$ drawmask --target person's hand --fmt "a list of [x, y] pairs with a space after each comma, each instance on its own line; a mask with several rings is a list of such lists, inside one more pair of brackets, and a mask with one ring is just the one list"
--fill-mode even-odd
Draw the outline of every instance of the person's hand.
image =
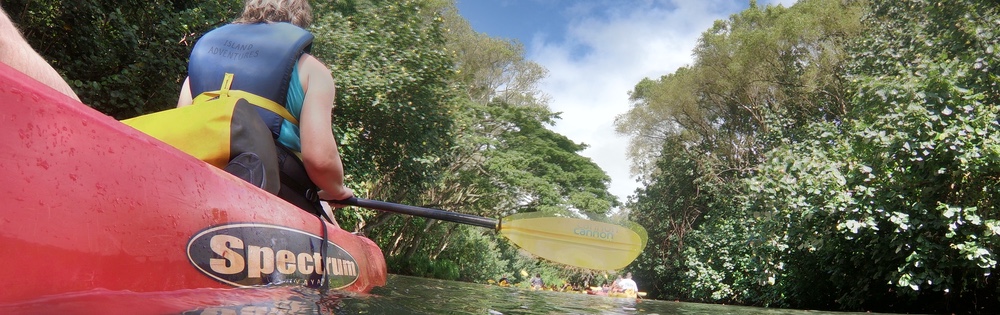
[[354, 196], [353, 191], [349, 188], [345, 186], [340, 186], [338, 189], [330, 191], [322, 190], [318, 191], [318, 197], [322, 200], [327, 201], [330, 206], [335, 209], [343, 208], [346, 205], [337, 204], [335, 201], [345, 200]]

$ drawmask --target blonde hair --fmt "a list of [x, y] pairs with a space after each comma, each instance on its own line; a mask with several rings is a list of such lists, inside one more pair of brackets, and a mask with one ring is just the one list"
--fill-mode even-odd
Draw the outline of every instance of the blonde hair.
[[269, 22], [287, 22], [306, 29], [312, 22], [312, 15], [311, 8], [307, 0], [244, 0], [244, 12], [234, 23], [248, 23], [246, 24]]

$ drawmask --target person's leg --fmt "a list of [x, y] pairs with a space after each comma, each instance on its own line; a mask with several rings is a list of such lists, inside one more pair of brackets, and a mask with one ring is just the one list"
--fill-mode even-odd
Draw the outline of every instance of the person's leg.
[[33, 78], [74, 99], [79, 101], [79, 98], [68, 84], [48, 62], [33, 49], [10, 19], [5, 11], [0, 8], [0, 61], [25, 74]]

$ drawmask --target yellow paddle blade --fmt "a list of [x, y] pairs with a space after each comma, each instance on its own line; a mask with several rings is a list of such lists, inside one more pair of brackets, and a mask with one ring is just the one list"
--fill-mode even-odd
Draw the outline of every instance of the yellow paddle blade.
[[549, 260], [568, 265], [597, 270], [611, 270], [623, 268], [629, 264], [642, 252], [646, 241], [634, 228], [638, 228], [643, 236], [647, 233], [637, 225], [631, 228], [608, 223], [574, 218], [556, 217], [539, 217], [530, 213], [513, 215], [501, 220], [500, 233], [526, 251]]

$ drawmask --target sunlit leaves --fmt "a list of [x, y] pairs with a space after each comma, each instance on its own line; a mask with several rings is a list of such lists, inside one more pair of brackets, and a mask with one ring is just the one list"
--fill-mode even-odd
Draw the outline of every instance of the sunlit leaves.
[[451, 60], [444, 48], [445, 43], [440, 20], [434, 17], [433, 10], [423, 1], [357, 1], [348, 3], [317, 4], [314, 9], [317, 17], [312, 30], [316, 37], [313, 54], [329, 64], [338, 85], [335, 115], [336, 134], [342, 137], [341, 147], [347, 170], [358, 181], [366, 182], [370, 189], [398, 201], [415, 198], [429, 179], [437, 175], [441, 168], [437, 162], [454, 140], [451, 130], [453, 118], [449, 113], [454, 107]]
[[[997, 213], [1000, 137], [998, 80], [996, 74], [998, 35], [993, 31], [1000, 16], [995, 5], [976, 1], [872, 1], [864, 20], [867, 30], [852, 43], [851, 37], [823, 43], [851, 53], [848, 67], [816, 67], [812, 75], [850, 82], [838, 102], [815, 102], [810, 104], [844, 104], [842, 115], [830, 115], [833, 106], [810, 112], [791, 106], [825, 91], [803, 91], [804, 98], [771, 97], [755, 104], [751, 85], [736, 75], [726, 75], [725, 69], [742, 69], [753, 75], [755, 66], [781, 72], [763, 53], [756, 61], [737, 58], [741, 49], [769, 47], [773, 35], [740, 31], [740, 21], [757, 21], [761, 26], [772, 11], [744, 12], [727, 22], [719, 22], [703, 38], [697, 54], [720, 62], [706, 83], [688, 86], [710, 93], [696, 100], [702, 113], [726, 113], [725, 102], [705, 102], [729, 95], [748, 115], [709, 121], [715, 133], [701, 133], [702, 137], [684, 137], [676, 129], [654, 134], [648, 127], [640, 135], [657, 134], [688, 143], [683, 149], [702, 153], [689, 155], [688, 169], [709, 173], [719, 161], [728, 162], [720, 146], [703, 146], [704, 140], [732, 130], [758, 138], [760, 160], [752, 161], [753, 170], [742, 175], [745, 189], [731, 182], [693, 181], [697, 194], [709, 207], [699, 218], [700, 223], [682, 239], [686, 248], [668, 267], [683, 263], [683, 278], [669, 273], [671, 268], [660, 268], [665, 281], [688, 298], [801, 307], [936, 312], [973, 310], [962, 306], [979, 292], [997, 292], [994, 270], [999, 246]], [[675, 88], [680, 76], [696, 78], [684, 70], [653, 83], [645, 81], [636, 86], [637, 103], [628, 119], [633, 122], [657, 122], [643, 115], [660, 115], [662, 126], [686, 127], [671, 111], [652, 106], [674, 110], [689, 102], [688, 98], [663, 97], [651, 87]], [[661, 166], [633, 206], [657, 213], [649, 222], [669, 219], [679, 209], [650, 192], [683, 171]], [[676, 201], [691, 198], [682, 189], [663, 190], [678, 194]], [[670, 241], [661, 234], [651, 233], [651, 243]], [[798, 2], [796, 8], [837, 1]], [[784, 86], [793, 80], [775, 82], [777, 91], [788, 91]], [[711, 191], [724, 191], [733, 195], [704, 196]], [[818, 29], [800, 26], [782, 30]], [[724, 197], [740, 201], [727, 204]], [[805, 30], [804, 39], [814, 34]]]
[[[783, 144], [803, 142], [806, 148], [820, 148], [827, 143], [808, 139], [809, 125], [817, 121], [838, 122], [849, 109], [839, 72], [846, 57], [844, 43], [859, 32], [859, 7], [832, 1], [801, 1], [791, 8], [754, 6], [717, 23], [702, 35], [695, 53], [696, 63], [655, 80], [642, 80], [631, 93], [633, 108], [615, 121], [619, 132], [630, 135], [631, 155], [646, 184], [629, 206], [635, 217], [652, 226], [651, 243], [662, 243], [639, 259], [651, 269], [666, 264], [659, 275], [666, 284], [664, 290], [672, 293], [702, 286], [711, 290], [687, 292], [689, 298], [765, 305], [783, 303], [788, 295], [773, 287], [782, 286], [786, 265], [782, 260], [791, 248], [814, 249], [824, 244], [822, 235], [800, 235], [781, 230], [800, 220], [821, 220], [811, 206], [829, 199], [846, 199], [841, 195], [827, 196], [823, 191], [825, 184], [846, 185], [846, 180], [834, 158], [823, 157], [805, 161], [785, 161], [778, 155], [768, 157], [768, 151]], [[808, 184], [810, 193], [796, 191], [799, 179], [791, 171], [814, 171], [824, 175]], [[744, 182], [740, 180], [756, 173], [755, 166], [769, 158], [776, 160], [773, 170], [760, 175], [761, 181]], [[757, 209], [747, 209], [747, 202], [763, 190], [771, 192], [773, 200]], [[838, 133], [835, 128], [818, 128], [830, 139]], [[789, 239], [804, 240], [795, 247], [788, 245]], [[776, 182], [763, 184], [771, 176]]]
[[[866, 19], [875, 30], [860, 41], [850, 74], [856, 90], [854, 119], [843, 121], [841, 136], [826, 140], [831, 146], [821, 151], [792, 153], [787, 159], [800, 160], [837, 152], [841, 155], [839, 170], [847, 175], [847, 186], [832, 185], [818, 189], [826, 194], [846, 193], [848, 203], [820, 202], [817, 206], [833, 209], [842, 207], [845, 211], [828, 213], [825, 221], [798, 221], [783, 230], [818, 234], [828, 241], [814, 253], [829, 265], [803, 265], [799, 267], [826, 269], [836, 276], [836, 269], [857, 270], [853, 277], [831, 277], [841, 293], [839, 303], [848, 308], [872, 302], [871, 291], [898, 290], [901, 296], [889, 296], [882, 299], [908, 301], [910, 296], [928, 298], [942, 293], [975, 290], [988, 281], [982, 276], [995, 266], [996, 239], [982, 217], [995, 217], [996, 185], [992, 179], [1000, 167], [997, 163], [997, 129], [996, 85], [988, 75], [980, 70], [988, 63], [972, 43], [953, 45], [955, 38], [969, 38], [962, 30], [967, 26], [985, 22], [968, 13], [977, 7], [973, 3], [955, 4], [946, 9], [919, 1], [912, 1], [909, 11], [896, 3], [875, 3], [873, 14]], [[817, 172], [791, 172], [798, 182], [815, 177]], [[852, 259], [855, 255], [864, 255], [879, 264]], [[799, 184], [789, 187], [792, 192], [810, 191]], [[775, 209], [795, 209], [794, 203]], [[860, 170], [849, 166], [864, 165]]]

